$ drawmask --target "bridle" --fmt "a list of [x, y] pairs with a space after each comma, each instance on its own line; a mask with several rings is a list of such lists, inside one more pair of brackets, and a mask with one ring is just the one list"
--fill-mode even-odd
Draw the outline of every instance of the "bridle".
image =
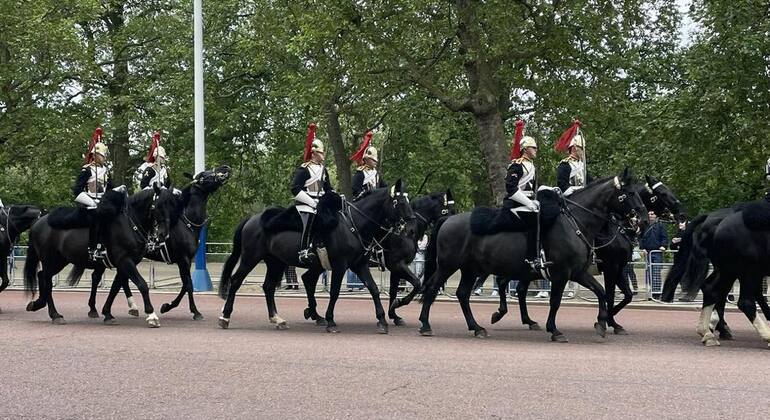
[[[666, 185], [659, 181], [651, 186], [647, 183], [644, 184], [645, 190], [650, 195], [649, 199], [650, 203], [654, 206], [659, 206], [657, 203], [660, 197], [657, 195], [656, 190]], [[672, 210], [668, 204], [662, 203], [661, 212], [666, 212], [658, 216], [660, 219], [669, 223], [676, 223], [677, 221], [674, 215]]]

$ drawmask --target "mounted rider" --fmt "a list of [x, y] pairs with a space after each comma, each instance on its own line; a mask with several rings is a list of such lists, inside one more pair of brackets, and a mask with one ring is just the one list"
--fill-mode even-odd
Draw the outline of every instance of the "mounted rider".
[[135, 179], [138, 183], [140, 189], [152, 188], [155, 184], [162, 188], [170, 188], [172, 184], [168, 166], [167, 167], [168, 158], [165, 149], [159, 144], [160, 138], [160, 132], [155, 132], [152, 137], [152, 141], [144, 163], [138, 167], [135, 173]]
[[359, 165], [356, 169], [352, 181], [352, 191], [354, 200], [361, 196], [365, 192], [378, 188], [385, 187], [386, 185], [381, 178], [377, 168], [378, 164], [378, 152], [376, 148], [369, 145], [372, 137], [372, 131], [367, 131], [361, 144], [357, 150], [350, 156], [350, 160], [358, 163]]
[[87, 152], [84, 157], [84, 163], [72, 189], [76, 203], [87, 210], [89, 217], [89, 229], [88, 254], [91, 261], [102, 260], [106, 255], [106, 251], [99, 241], [99, 236], [101, 232], [102, 222], [98, 216], [96, 210], [100, 200], [104, 193], [113, 188], [111, 169], [111, 165], [108, 161], [109, 152], [107, 146], [102, 140], [102, 127], [96, 127], [88, 146]]
[[[768, 158], [765, 169], [765, 179], [770, 185], [770, 158]], [[770, 189], [769, 187], [765, 195], [765, 199], [770, 202]], [[0, 205], [1, 207], [1, 203], [0, 201]]]
[[312, 231], [317, 205], [320, 197], [325, 193], [333, 190], [329, 181], [329, 176], [324, 164], [324, 147], [322, 142], [315, 138], [316, 123], [309, 123], [307, 132], [303, 156], [303, 163], [295, 170], [291, 187], [291, 193], [294, 197], [295, 206], [301, 217], [303, 226], [301, 249], [299, 253], [299, 261], [303, 264], [308, 264], [312, 262], [316, 255], [313, 250]]
[[581, 124], [579, 120], [575, 119], [570, 127], [561, 136], [556, 143], [555, 148], [557, 152], [568, 152], [568, 156], [561, 161], [557, 167], [557, 186], [566, 197], [577, 191], [585, 187], [588, 181], [586, 169], [585, 152], [585, 141], [580, 128]]
[[503, 201], [504, 208], [509, 208], [516, 218], [531, 218], [531, 225], [527, 232], [527, 259], [533, 270], [537, 272], [546, 265], [539, 248], [539, 203], [535, 198], [537, 187], [536, 169], [533, 161], [537, 155], [538, 147], [534, 138], [530, 136], [523, 136], [524, 122], [518, 119], [515, 123], [514, 139], [510, 155], [511, 162], [508, 167], [505, 180], [507, 196]]

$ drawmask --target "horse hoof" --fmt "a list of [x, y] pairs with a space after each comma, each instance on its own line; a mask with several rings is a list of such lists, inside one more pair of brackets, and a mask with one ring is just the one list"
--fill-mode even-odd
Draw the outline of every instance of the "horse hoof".
[[128, 313], [130, 316], [137, 317], [139, 316], [139, 310], [137, 309], [129, 309]]
[[492, 314], [491, 319], [491, 323], [494, 324], [501, 320], [502, 319], [504, 315], [499, 312], [496, 312]]
[[305, 320], [309, 320], [311, 318], [310, 309], [308, 308], [306, 308], [303, 313]]
[[615, 327], [614, 328], [614, 334], [617, 335], [628, 335], [628, 333], [623, 327], [619, 326]]
[[31, 312], [39, 310], [41, 308], [36, 307], [35, 301], [30, 301], [26, 307], [26, 311]]
[[401, 318], [400, 317], [396, 317], [392, 319], [394, 325], [397, 326], [401, 327], [402, 326], [406, 326], [406, 325], [405, 321]]
[[335, 334], [340, 332], [337, 328], [336, 326], [327, 326], [326, 328], [326, 332], [329, 333], [333, 333]]
[[[162, 314], [166, 313], [172, 309], [170, 304], [167, 303], [163, 303], [165, 304], [162, 304], [160, 311]], [[138, 314], [138, 311], [137, 312]]]
[[594, 325], [595, 330], [599, 336], [603, 337], [602, 338], [606, 337], [606, 331], [607, 329], [605, 325], [601, 323], [597, 322]]
[[198, 321], [203, 320], [204, 318], [204, 316], [200, 313], [194, 313], [193, 316], [193, 320]]
[[431, 328], [420, 328], [419, 331], [420, 335], [423, 336], [433, 336], [433, 332]]
[[568, 340], [566, 336], [562, 334], [557, 334], [559, 335], [552, 335], [551, 337], [551, 341], [553, 342], [564, 343], [568, 343]]
[[533, 322], [528, 326], [530, 331], [541, 331], [542, 329], [537, 322]]
[[103, 321], [104, 324], [107, 325], [116, 325], [118, 324], [117, 320], [113, 317], [105, 317]]
[[720, 342], [714, 337], [712, 338], [711, 338], [704, 340], [703, 344], [707, 347], [711, 347], [720, 346]]
[[221, 316], [218, 320], [218, 326], [222, 329], [228, 329], [229, 327], [230, 320], [222, 317]]
[[276, 324], [276, 329], [279, 330], [288, 330], [289, 328], [288, 323], [285, 321]]
[[147, 316], [146, 321], [148, 325], [149, 328], [159, 328], [160, 326], [160, 321], [156, 314], [153, 312]]
[[388, 325], [385, 323], [379, 323], [378, 321], [378, 333], [383, 334], [388, 334]]
[[91, 310], [90, 312], [89, 310], [88, 317], [91, 318], [99, 318], [99, 315], [97, 311], [95, 310]]
[[57, 325], [65, 325], [66, 323], [66, 322], [63, 317], [59, 316], [52, 319], [52, 324]]
[[315, 324], [318, 326], [326, 326], [327, 324], [326, 320], [322, 318], [319, 318], [315, 320]]
[[474, 336], [477, 338], [487, 338], [488, 336], [487, 332], [484, 328], [474, 331]]

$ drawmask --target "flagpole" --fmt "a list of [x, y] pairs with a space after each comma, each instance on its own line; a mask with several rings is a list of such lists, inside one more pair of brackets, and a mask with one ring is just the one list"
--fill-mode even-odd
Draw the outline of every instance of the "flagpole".
[[[202, 0], [193, 0], [194, 59], [194, 171], [196, 175], [205, 170], [205, 150], [204, 101], [203, 66], [203, 33]], [[192, 274], [193, 291], [212, 291], [212, 283], [206, 265], [206, 246], [207, 226], [203, 225], [199, 234], [199, 242], [195, 257], [195, 268]]]

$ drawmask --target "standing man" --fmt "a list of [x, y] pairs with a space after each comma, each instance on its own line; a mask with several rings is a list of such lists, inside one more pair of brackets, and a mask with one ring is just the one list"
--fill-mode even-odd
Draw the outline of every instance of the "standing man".
[[103, 246], [99, 241], [102, 226], [102, 222], [96, 213], [97, 205], [106, 191], [112, 188], [111, 166], [108, 161], [108, 149], [102, 140], [102, 130], [99, 126], [94, 132], [84, 159], [85, 163], [78, 176], [72, 189], [75, 201], [87, 210], [89, 215], [89, 230], [88, 251], [89, 259], [94, 262], [101, 260], [107, 255]]
[[315, 256], [313, 250], [312, 235], [313, 223], [319, 198], [327, 191], [332, 191], [328, 173], [323, 163], [325, 158], [323, 142], [315, 138], [316, 123], [310, 123], [307, 132], [302, 164], [295, 170], [291, 187], [291, 193], [294, 197], [295, 206], [301, 217], [303, 225], [301, 248], [299, 255], [299, 261], [303, 264], [309, 264]]
[[378, 164], [378, 153], [376, 148], [369, 146], [372, 136], [371, 131], [368, 131], [365, 135], [362, 143], [354, 154], [349, 158], [353, 161], [362, 163], [357, 167], [352, 180], [352, 192], [355, 201], [362, 193], [378, 188], [387, 186], [382, 180], [377, 168]]
[[536, 169], [534, 163], [537, 154], [538, 148], [534, 138], [529, 136], [522, 137], [524, 124], [522, 120], [517, 120], [515, 124], [514, 143], [510, 154], [511, 162], [508, 167], [505, 180], [507, 196], [503, 201], [503, 207], [511, 210], [515, 217], [523, 219], [529, 227], [527, 231], [527, 261], [536, 273], [545, 265], [541, 257], [538, 243], [539, 229], [538, 213], [540, 204], [535, 200], [536, 182]]
[[[650, 224], [649, 228], [643, 233], [640, 243], [640, 249], [644, 252], [648, 266], [646, 273], [647, 284], [651, 285], [653, 290], [661, 290], [661, 268], [658, 264], [650, 270], [649, 264], [657, 264], [662, 263], [663, 259], [662, 251], [665, 251], [668, 243], [668, 237], [664, 227], [652, 210], [648, 213]], [[660, 297], [660, 293], [655, 293], [652, 298], [657, 299]]]
[[152, 188], [155, 184], [162, 188], [171, 188], [171, 179], [168, 166], [166, 164], [168, 160], [165, 149], [159, 144], [160, 136], [159, 131], [153, 134], [151, 145], [147, 156], [144, 163], [138, 168], [135, 174], [138, 181], [140, 189]]

